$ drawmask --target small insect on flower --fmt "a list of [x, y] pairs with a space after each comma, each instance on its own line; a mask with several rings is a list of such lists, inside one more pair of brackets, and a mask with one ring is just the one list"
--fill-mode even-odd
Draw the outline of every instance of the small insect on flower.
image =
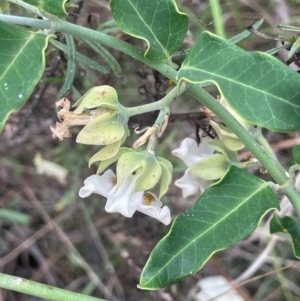
[[155, 194], [152, 193], [148, 191], [146, 192], [144, 192], [143, 197], [143, 203], [146, 205], [152, 205], [156, 203], [157, 201], [157, 196], [156, 198]]

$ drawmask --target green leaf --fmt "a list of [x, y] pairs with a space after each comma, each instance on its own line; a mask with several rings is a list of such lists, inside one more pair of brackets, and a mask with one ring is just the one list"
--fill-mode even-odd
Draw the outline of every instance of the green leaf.
[[45, 35], [27, 30], [23, 28], [5, 23], [0, 22], [0, 58], [1, 56], [0, 65], [0, 132], [1, 132], [7, 119], [12, 112], [20, 108], [27, 100], [41, 77], [45, 67], [45, 62], [44, 51], [48, 42], [48, 37]]
[[248, 52], [225, 40], [207, 32], [203, 32], [184, 61], [179, 73], [180, 82], [184, 80], [193, 83], [213, 82], [218, 88], [228, 104], [231, 108], [249, 122], [276, 131], [291, 131], [300, 129], [300, 75], [275, 58], [266, 54], [258, 52]]
[[294, 161], [298, 164], [300, 164], [300, 145], [297, 145], [293, 147], [292, 152]]
[[300, 45], [300, 38], [297, 38], [295, 42], [293, 44], [288, 54], [288, 57], [286, 58], [290, 59], [293, 55], [294, 56], [297, 51], [299, 51]]
[[275, 213], [270, 223], [270, 232], [273, 233], [281, 232], [285, 233], [289, 233], [292, 239], [293, 250], [294, 252], [295, 257], [300, 258], [300, 223], [291, 217], [287, 216], [281, 218], [281, 217], [276, 214]]
[[173, 282], [187, 277], [199, 271], [211, 256], [216, 252], [227, 248], [235, 244], [249, 235], [256, 229], [263, 215], [271, 209], [279, 209], [278, 201], [273, 191], [265, 182], [241, 169], [231, 166], [224, 178], [217, 183], [209, 187], [192, 207], [180, 216], [176, 218], [168, 234], [155, 246], [145, 267], [142, 273], [140, 283], [140, 287], [144, 289], [160, 289]]
[[13, 210], [0, 208], [0, 220], [9, 220], [9, 221], [18, 223], [24, 225], [29, 225], [29, 224], [31, 221], [31, 217], [26, 214]]
[[114, 19], [120, 28], [126, 33], [132, 36], [143, 39], [147, 42], [148, 48], [144, 56], [151, 61], [161, 61], [169, 59], [174, 54], [181, 44], [186, 35], [188, 27], [188, 18], [186, 14], [179, 12], [175, 0], [153, 0], [149, 1], [141, 0], [111, 0], [111, 8]]
[[[92, 69], [104, 74], [108, 74], [108, 70], [103, 66], [102, 66], [93, 60], [82, 54], [76, 51], [75, 56], [76, 62], [79, 63], [83, 64]], [[67, 54], [68, 54], [68, 47], [62, 43], [59, 42], [53, 39], [50, 39], [49, 42], [54, 45], [54, 46]]]
[[73, 84], [75, 78], [76, 68], [76, 64], [75, 60], [76, 54], [76, 50], [73, 36], [69, 34], [65, 34], [65, 37], [68, 49], [68, 54], [67, 67], [64, 84], [62, 86], [59, 91], [57, 96], [57, 100], [60, 100], [71, 88]]
[[56, 16], [59, 17], [63, 17], [67, 16], [67, 13], [65, 9], [65, 3], [68, 1], [66, 0], [23, 0], [23, 1], [40, 9], [46, 12]]

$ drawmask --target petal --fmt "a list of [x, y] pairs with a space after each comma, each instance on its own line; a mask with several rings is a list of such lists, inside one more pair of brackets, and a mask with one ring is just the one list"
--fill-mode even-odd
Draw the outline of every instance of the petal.
[[154, 205], [145, 205], [141, 203], [141, 204], [138, 205], [137, 210], [147, 215], [160, 221], [164, 224], [167, 225], [171, 223], [171, 216], [170, 209], [166, 206], [165, 206], [162, 208], [156, 204]]
[[[143, 192], [139, 192], [133, 193], [135, 188], [136, 178], [130, 176], [120, 187], [117, 191], [115, 191], [108, 197], [107, 202], [105, 208], [106, 211], [111, 213], [113, 212], [117, 212], [127, 217], [132, 217], [132, 216], [136, 210], [138, 204], [137, 203], [138, 200], [142, 201]], [[134, 199], [134, 201], [131, 200]]]
[[93, 193], [96, 193], [101, 195], [105, 197], [108, 197], [112, 191], [114, 187], [114, 183], [115, 175], [113, 171], [112, 170], [108, 170], [101, 176], [97, 175], [93, 175], [87, 178], [84, 182], [84, 186], [80, 189], [79, 194], [79, 196], [83, 198], [87, 197]]
[[213, 153], [214, 149], [208, 144], [209, 141], [209, 137], [205, 138], [203, 138], [201, 142], [199, 148], [197, 144], [197, 143], [194, 139], [190, 138], [185, 138], [181, 143], [180, 147], [172, 151], [173, 155], [178, 157], [185, 163], [187, 167], [191, 167], [192, 166], [200, 160]]
[[175, 185], [183, 190], [182, 191], [183, 198], [185, 198], [194, 194], [198, 191], [199, 188], [202, 188], [203, 184], [204, 181], [198, 177], [193, 175], [190, 173], [190, 169], [187, 169], [184, 174], [181, 178], [175, 181]]

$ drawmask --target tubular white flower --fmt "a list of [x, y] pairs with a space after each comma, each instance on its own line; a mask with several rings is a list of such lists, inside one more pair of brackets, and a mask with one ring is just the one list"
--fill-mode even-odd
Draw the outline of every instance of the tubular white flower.
[[156, 201], [156, 197], [151, 194], [151, 200], [146, 202], [145, 201], [145, 195], [149, 195], [150, 193], [141, 191], [139, 192], [134, 192], [137, 178], [134, 174], [128, 177], [118, 190], [116, 190], [116, 176], [112, 170], [107, 170], [102, 176], [98, 175], [93, 175], [89, 177], [84, 181], [84, 185], [79, 192], [79, 196], [84, 198], [93, 193], [99, 194], [107, 198], [105, 209], [108, 213], [116, 212], [128, 217], [132, 217], [135, 211], [139, 211], [156, 219], [167, 225], [171, 223], [171, 216], [169, 208], [166, 206], [162, 207], [162, 203]]
[[190, 168], [194, 166], [198, 162], [203, 159], [213, 154], [214, 150], [208, 143], [209, 137], [203, 138], [199, 147], [196, 141], [191, 138], [185, 138], [181, 143], [180, 147], [172, 151], [172, 154], [182, 160], [188, 168], [185, 172], [183, 177], [174, 182], [176, 186], [182, 189], [183, 199], [194, 194], [200, 189], [202, 192], [207, 186], [209, 182], [190, 173]]

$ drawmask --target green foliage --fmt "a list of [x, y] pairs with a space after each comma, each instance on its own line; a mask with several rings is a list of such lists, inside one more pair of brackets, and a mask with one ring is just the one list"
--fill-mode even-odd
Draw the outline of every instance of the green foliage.
[[300, 76], [290, 68], [275, 58], [263, 53], [257, 52], [247, 52], [235, 45], [208, 32], [203, 32], [184, 61], [179, 73], [180, 83], [184, 80], [193, 83], [213, 82], [218, 88], [230, 107], [249, 122], [276, 131], [290, 131], [300, 129]]
[[274, 215], [270, 223], [270, 232], [273, 233], [277, 233], [279, 232], [291, 234], [293, 249], [295, 257], [300, 258], [300, 223], [291, 217], [289, 216], [281, 217], [277, 214], [274, 214]]
[[25, 2], [31, 5], [35, 6], [40, 9], [46, 12], [56, 16], [59, 17], [63, 17], [67, 16], [67, 13], [65, 9], [65, 2], [66, 4], [67, 0], [54, 0], [56, 1], [50, 0], [22, 0]]
[[[250, 33], [244, 32], [229, 41], [207, 32], [202, 33], [184, 60], [179, 72], [174, 68], [171, 58], [181, 45], [186, 35], [188, 27], [188, 16], [178, 11], [176, 0], [110, 0], [114, 20], [124, 32], [145, 41], [147, 48], [143, 57], [139, 49], [102, 32], [84, 28], [59, 19], [67, 15], [65, 8], [66, 0], [25, 0], [20, 3], [35, 14], [47, 17], [45, 29], [65, 33], [67, 46], [56, 41], [52, 43], [67, 53], [68, 61], [66, 79], [59, 95], [63, 96], [74, 84], [76, 61], [85, 64], [102, 73], [108, 72], [105, 68], [75, 50], [74, 36], [84, 42], [107, 63], [115, 75], [121, 78], [123, 65], [103, 46], [110, 47], [133, 57], [178, 83], [179, 89], [175, 88], [159, 101], [132, 108], [124, 107], [119, 103], [117, 91], [109, 86], [93, 87], [74, 105], [78, 108], [72, 113], [65, 106], [58, 113], [60, 130], [65, 130], [76, 125], [86, 125], [77, 136], [77, 143], [104, 146], [90, 159], [89, 163], [100, 161], [98, 174], [117, 161], [116, 183], [103, 194], [111, 195], [131, 177], [136, 177], [135, 190], [128, 192], [124, 186], [124, 208], [139, 204], [138, 196], [133, 202], [132, 195], [159, 186], [159, 200], [167, 191], [172, 179], [173, 165], [165, 159], [154, 154], [154, 146], [164, 130], [172, 101], [181, 93], [188, 91], [221, 119], [221, 123], [211, 123], [218, 137], [211, 144], [219, 152], [201, 160], [188, 148], [186, 159], [188, 168], [185, 175], [191, 181], [210, 180], [222, 179], [208, 188], [191, 208], [175, 219], [170, 231], [155, 247], [141, 275], [140, 287], [144, 289], [159, 289], [198, 272], [214, 253], [232, 246], [252, 233], [258, 226], [263, 216], [272, 209], [279, 209], [277, 197], [266, 182], [233, 165], [244, 166], [265, 167], [283, 192], [291, 199], [296, 210], [300, 213], [299, 197], [294, 184], [276, 158], [267, 142], [248, 123], [278, 131], [300, 130], [300, 79], [298, 74], [276, 59], [264, 53], [246, 51], [233, 44], [245, 39]], [[50, 36], [0, 22], [0, 51], [2, 59], [0, 63], [0, 96], [2, 101], [0, 113], [0, 131], [10, 113], [21, 107], [29, 97], [41, 77], [45, 64], [44, 52]], [[149, 142], [146, 150], [139, 151], [120, 147], [129, 135], [128, 119], [135, 115], [157, 110], [161, 110], [148, 136], [148, 130], [138, 141]], [[299, 223], [291, 217], [281, 218], [275, 215], [271, 223], [271, 233], [282, 232], [291, 234], [295, 256], [300, 258]], [[220, 35], [225, 36], [224, 27], [221, 21], [221, 7], [219, 1], [210, 1], [214, 13], [215, 26]], [[219, 103], [198, 85], [212, 83], [217, 86], [226, 104]], [[14, 220], [25, 224], [30, 222], [26, 215], [17, 215], [12, 212], [0, 210], [0, 218], [13, 216]], [[237, 151], [246, 146], [253, 154], [253, 160], [238, 162]], [[300, 40], [295, 38], [288, 58], [294, 57], [299, 50]], [[163, 209], [158, 203], [153, 209], [156, 216], [165, 208], [171, 221], [170, 212], [166, 205]], [[296, 146], [293, 151], [295, 162], [300, 163], [300, 147]], [[8, 2], [0, 0], [0, 9], [7, 10]], [[41, 19], [32, 24], [25, 24], [40, 27]], [[253, 27], [259, 27], [263, 21], [259, 21]], [[142, 206], [152, 206], [151, 202]]]
[[298, 50], [299, 52], [300, 46], [300, 38], [297, 38], [295, 42], [293, 44], [288, 54], [288, 59], [295, 55]]
[[58, 94], [57, 99], [59, 99], [65, 95], [69, 90], [74, 82], [76, 70], [76, 60], [75, 62], [76, 56], [76, 52], [74, 40], [72, 35], [66, 34], [65, 36], [67, 45], [68, 61], [65, 80], [63, 85], [60, 90]]
[[298, 164], [300, 164], [300, 145], [296, 145], [295, 147], [294, 145], [292, 152], [294, 161]]
[[169, 233], [156, 246], [153, 250], [141, 276], [140, 287], [146, 289], [157, 289], [162, 288], [171, 283], [189, 276], [196, 273], [207, 261], [215, 252], [222, 250], [231, 246], [250, 235], [257, 227], [262, 217], [271, 209], [279, 209], [278, 199], [270, 187], [263, 181], [245, 171], [233, 166], [231, 166], [224, 178], [207, 189], [194, 205], [183, 214], [175, 219]]
[[27, 100], [40, 79], [45, 67], [45, 62], [44, 51], [47, 45], [49, 36], [31, 31], [20, 27], [0, 22], [0, 54], [1, 58], [0, 67], [0, 96], [1, 100], [0, 121], [0, 130], [1, 132], [7, 119], [12, 112], [20, 108]]
[[143, 39], [147, 42], [148, 48], [145, 54], [146, 58], [152, 61], [161, 61], [169, 59], [177, 50], [185, 37], [188, 26], [188, 19], [186, 15], [178, 11], [175, 0], [163, 0], [165, 1], [155, 0], [148, 1], [140, 0], [111, 0], [111, 7], [113, 16], [116, 22], [124, 32], [132, 36]]

